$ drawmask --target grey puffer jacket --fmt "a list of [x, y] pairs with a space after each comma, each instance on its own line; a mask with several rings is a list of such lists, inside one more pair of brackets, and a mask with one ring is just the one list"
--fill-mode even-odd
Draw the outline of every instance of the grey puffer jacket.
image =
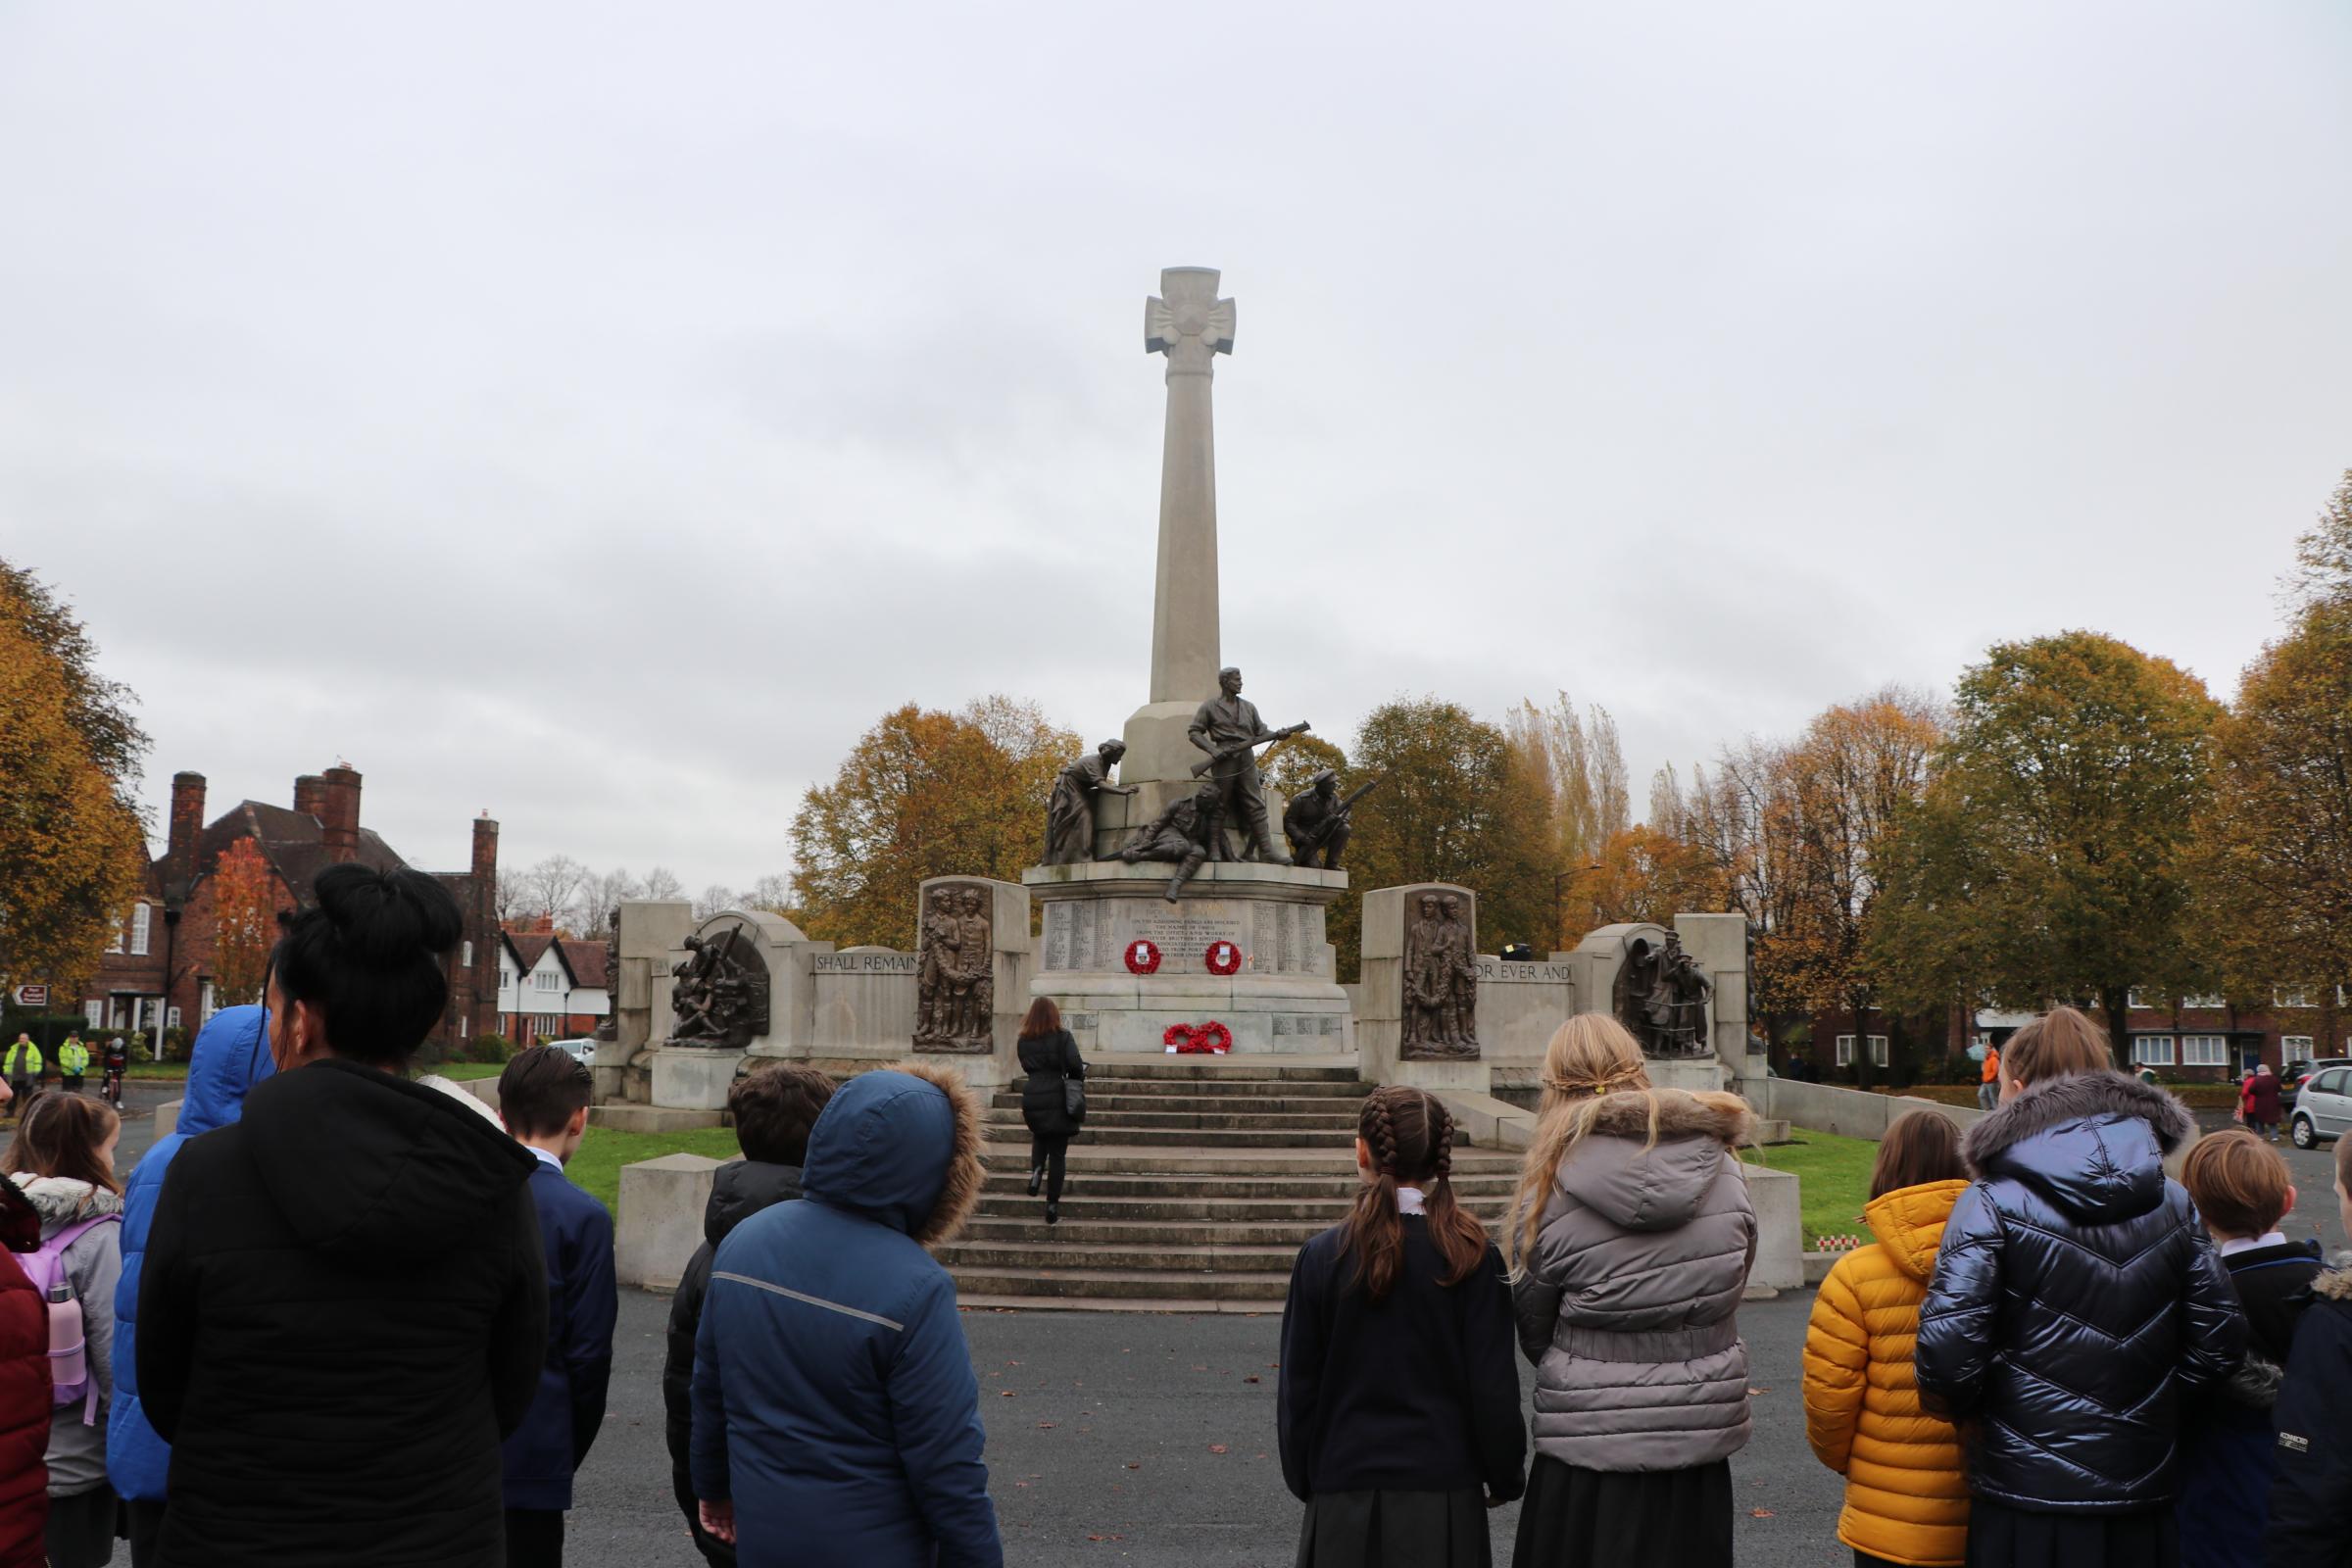
[[[55, 1407], [46, 1456], [51, 1496], [65, 1496], [88, 1492], [107, 1480], [107, 1417], [113, 1383], [114, 1303], [121, 1271], [120, 1223], [97, 1224], [75, 1240], [64, 1251], [64, 1274], [81, 1307], [88, 1373], [98, 1387], [95, 1423], [84, 1424], [82, 1402]], [[74, 1224], [93, 1216], [122, 1214], [122, 1199], [112, 1192], [78, 1180], [21, 1174], [11, 1177], [39, 1214], [44, 1242]]]
[[1741, 1449], [1749, 1438], [1747, 1355], [1735, 1322], [1756, 1247], [1756, 1220], [1734, 1148], [1753, 1136], [1749, 1106], [1731, 1094], [1656, 1090], [1658, 1137], [1649, 1143], [1649, 1094], [1625, 1090], [1599, 1099], [1591, 1130], [1560, 1164], [1536, 1241], [1513, 1287], [1522, 1349], [1538, 1368], [1533, 1426], [1537, 1452], [1580, 1468], [1601, 1471], [1669, 1471], [1712, 1463]]

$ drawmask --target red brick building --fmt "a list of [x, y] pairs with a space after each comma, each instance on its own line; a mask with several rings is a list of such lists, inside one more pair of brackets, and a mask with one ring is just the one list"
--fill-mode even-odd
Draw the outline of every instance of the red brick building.
[[558, 935], [544, 916], [529, 929], [503, 931], [497, 1007], [501, 1030], [517, 1049], [542, 1041], [585, 1037], [601, 1027], [610, 1009], [608, 943]]
[[[2222, 996], [2197, 996], [2167, 1002], [2134, 991], [2127, 1016], [2134, 1066], [2146, 1065], [2163, 1078], [2186, 1083], [2235, 1080], [2260, 1060], [2278, 1070], [2291, 1062], [2348, 1053], [2344, 1004], [2323, 1008], [2316, 989], [2278, 988], [2268, 1001], [2232, 1003]], [[1873, 1011], [1859, 1032], [1842, 1011], [1815, 1014], [1807, 1043], [1773, 1048], [1774, 1069], [1785, 1073], [1799, 1059], [1822, 1081], [1844, 1082], [1856, 1078], [1856, 1055], [1869, 1052], [1876, 1081], [1893, 1073], [1904, 1082], [1934, 1082], [1977, 1041], [1998, 1046], [2033, 1016], [2032, 1012], [1978, 1011], [1969, 1030], [1954, 1023], [1923, 1035], [1915, 1023], [1907, 1033]], [[2105, 1028], [2104, 1012], [2087, 1008], [2093, 1022]]]
[[[318, 871], [344, 861], [389, 870], [409, 863], [361, 820], [362, 775], [346, 764], [295, 780], [291, 808], [247, 800], [208, 824], [205, 820], [207, 781], [200, 773], [180, 772], [173, 777], [167, 849], [150, 866], [143, 895], [117, 922], [117, 940], [82, 992], [81, 1008], [91, 1028], [153, 1029], [158, 1025], [197, 1027], [226, 1001], [216, 993], [216, 870], [222, 855], [241, 840], [257, 850], [279, 906], [303, 907]], [[471, 861], [466, 872], [432, 873], [455, 897], [465, 921], [465, 940], [449, 961], [451, 1000], [429, 1044], [448, 1052], [495, 1026], [500, 947], [494, 906], [499, 824], [485, 815], [471, 823]]]

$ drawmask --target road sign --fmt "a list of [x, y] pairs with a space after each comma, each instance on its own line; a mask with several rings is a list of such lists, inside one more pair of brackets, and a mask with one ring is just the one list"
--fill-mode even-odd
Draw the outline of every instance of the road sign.
[[39, 1008], [48, 1005], [50, 987], [44, 984], [25, 984], [15, 989], [15, 1001], [21, 1007]]

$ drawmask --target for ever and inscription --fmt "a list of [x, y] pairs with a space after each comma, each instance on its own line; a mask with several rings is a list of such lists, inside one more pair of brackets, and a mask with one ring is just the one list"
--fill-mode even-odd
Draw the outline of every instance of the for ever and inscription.
[[1573, 982], [1573, 968], [1565, 962], [1536, 961], [1506, 961], [1489, 954], [1477, 958], [1478, 980], [1482, 983], [1532, 983], [1564, 984]]

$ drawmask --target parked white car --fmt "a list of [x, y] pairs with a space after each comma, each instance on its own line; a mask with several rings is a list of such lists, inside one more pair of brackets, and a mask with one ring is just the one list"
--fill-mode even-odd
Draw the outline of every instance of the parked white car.
[[2292, 1143], [2299, 1149], [2311, 1149], [2324, 1140], [2336, 1139], [2352, 1128], [2352, 1065], [2324, 1065], [2301, 1083], [2294, 1099], [2289, 1127]]
[[565, 1054], [585, 1064], [590, 1062], [597, 1042], [589, 1038], [545, 1041], [541, 1043]]

